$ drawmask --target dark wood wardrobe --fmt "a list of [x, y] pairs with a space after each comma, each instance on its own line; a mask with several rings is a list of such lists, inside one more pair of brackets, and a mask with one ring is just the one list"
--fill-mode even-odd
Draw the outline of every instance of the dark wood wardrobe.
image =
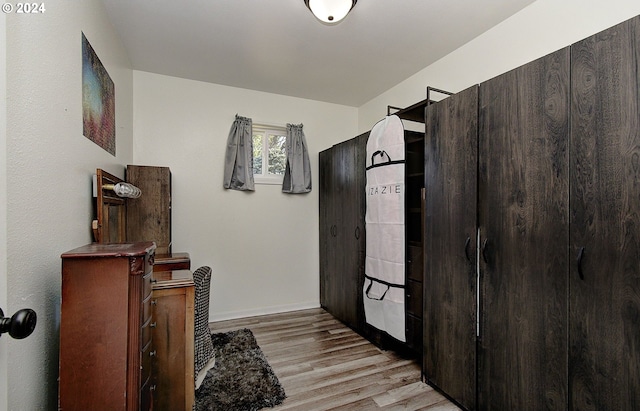
[[[424, 199], [407, 201], [407, 335], [411, 344], [422, 344], [423, 379], [467, 410], [640, 410], [640, 16], [444, 99], [423, 108], [426, 136], [408, 143], [407, 160], [423, 162], [423, 177], [407, 163], [407, 190], [421, 187], [409, 182], [413, 175], [424, 180]], [[371, 340], [362, 313], [362, 270], [364, 250], [362, 231], [364, 212], [364, 155], [366, 138], [360, 137], [320, 153], [321, 305]], [[411, 300], [416, 286], [422, 282], [421, 307]], [[424, 156], [415, 155], [415, 144], [423, 144]], [[345, 154], [353, 144], [359, 154]], [[422, 324], [422, 337], [414, 328]]]
[[640, 16], [431, 105], [426, 110], [425, 167], [425, 281], [423, 373], [426, 380], [468, 410], [640, 410], [640, 147]]
[[[422, 204], [421, 199], [424, 177], [424, 149], [424, 133], [406, 130], [405, 135], [406, 154], [405, 176], [406, 220], [406, 256], [405, 321], [406, 343], [402, 343], [366, 323], [363, 304], [365, 246], [366, 178], [366, 145], [369, 132], [335, 145], [319, 153], [320, 284], [320, 305], [338, 319], [377, 345], [387, 349], [394, 349], [403, 354], [414, 355], [422, 349], [422, 274], [423, 270], [422, 253]], [[419, 108], [412, 107], [410, 115], [416, 111], [422, 116], [424, 104]]]
[[640, 410], [640, 16], [577, 43], [571, 47], [571, 84], [570, 182], [569, 309], [569, 404], [571, 409], [624, 410]]
[[320, 239], [320, 305], [345, 324], [357, 330], [363, 328], [362, 292], [364, 269], [365, 236], [365, 165], [367, 133], [333, 146], [319, 153], [319, 223]]
[[567, 277], [569, 257], [567, 253], [568, 225], [569, 50], [566, 48], [481, 84], [479, 88], [479, 149], [478, 216], [480, 244], [480, 326], [478, 342], [478, 405], [480, 409], [566, 410], [567, 355]]
[[477, 147], [478, 86], [469, 89], [428, 107], [426, 111], [425, 160], [425, 234], [424, 307], [423, 372], [426, 380], [469, 409], [475, 409], [476, 393], [476, 299], [477, 295], [476, 254], [477, 220], [476, 216], [477, 200]]

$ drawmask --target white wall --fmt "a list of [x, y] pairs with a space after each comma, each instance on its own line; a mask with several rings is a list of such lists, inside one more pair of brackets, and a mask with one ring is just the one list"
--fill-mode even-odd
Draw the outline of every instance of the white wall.
[[[46, 12], [40, 15], [24, 15], [10, 14], [6, 16], [7, 51], [6, 70], [7, 107], [6, 178], [6, 197], [0, 198], [7, 211], [7, 302], [4, 313], [11, 314], [21, 308], [32, 308], [37, 312], [38, 321], [34, 334], [23, 340], [15, 340], [5, 335], [0, 340], [0, 352], [8, 357], [0, 366], [9, 375], [0, 391], [7, 390], [7, 398], [0, 409], [19, 410], [57, 410], [57, 396], [61, 253], [91, 241], [90, 222], [92, 218], [91, 177], [98, 166], [122, 177], [125, 165], [132, 160], [132, 73], [129, 62], [99, 0], [89, 0], [80, 2], [45, 2]], [[116, 158], [82, 135], [81, 31], [85, 33], [115, 84], [116, 102]]]
[[[357, 125], [357, 109], [349, 107], [134, 71], [134, 159], [136, 164], [166, 166], [170, 167], [172, 174], [172, 251], [190, 253], [193, 269], [208, 264], [213, 270], [210, 311], [210, 320], [216, 320], [319, 306], [318, 181], [318, 152], [336, 143], [355, 136]], [[311, 160], [313, 189], [310, 194], [282, 195], [280, 186], [256, 184], [256, 191], [251, 193], [223, 189], [223, 164], [228, 133], [236, 113], [253, 119], [255, 123], [278, 125], [303, 123]]]
[[[406, 80], [360, 107], [358, 129], [362, 132], [370, 129], [372, 125], [386, 114], [387, 105], [405, 107], [425, 99], [427, 86], [457, 92], [506, 72], [548, 54], [630, 18], [640, 14], [640, 0], [537, 0], [523, 10]], [[437, 100], [445, 96], [435, 95]]]

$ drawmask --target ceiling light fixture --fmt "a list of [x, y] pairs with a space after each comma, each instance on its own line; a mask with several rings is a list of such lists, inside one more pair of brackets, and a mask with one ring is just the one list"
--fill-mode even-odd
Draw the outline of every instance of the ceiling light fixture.
[[307, 6], [317, 19], [326, 24], [331, 25], [336, 24], [346, 17], [347, 15], [356, 4], [357, 0], [304, 0], [306, 6]]

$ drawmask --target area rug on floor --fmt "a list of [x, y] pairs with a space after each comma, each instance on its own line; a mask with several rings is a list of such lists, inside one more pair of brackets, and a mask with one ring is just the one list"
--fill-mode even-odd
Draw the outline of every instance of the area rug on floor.
[[280, 404], [286, 397], [285, 392], [258, 345], [252, 332], [248, 328], [224, 333], [212, 333], [212, 340], [216, 357], [216, 364], [207, 374], [201, 386], [196, 392], [196, 411], [254, 411]]

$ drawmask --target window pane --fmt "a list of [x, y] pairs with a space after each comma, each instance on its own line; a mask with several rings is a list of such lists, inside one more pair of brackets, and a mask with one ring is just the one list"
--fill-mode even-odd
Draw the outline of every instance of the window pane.
[[253, 134], [252, 141], [253, 139], [253, 174], [261, 175], [262, 173], [263, 144], [263, 134]]
[[269, 137], [269, 155], [268, 170], [269, 174], [284, 175], [286, 166], [286, 136], [270, 134]]

